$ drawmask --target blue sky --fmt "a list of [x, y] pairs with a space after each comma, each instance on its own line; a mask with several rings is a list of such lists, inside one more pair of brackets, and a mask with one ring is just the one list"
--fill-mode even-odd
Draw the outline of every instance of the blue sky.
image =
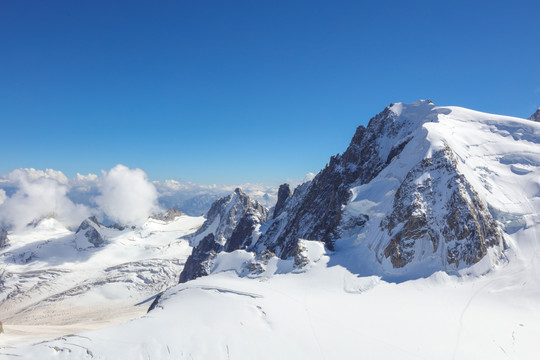
[[266, 1], [244, 1], [13, 1], [0, 3], [0, 174], [19, 167], [54, 168], [72, 176], [76, 173], [98, 173], [119, 163], [144, 169], [153, 180], [174, 179], [209, 184], [260, 182], [274, 185], [289, 179], [299, 179], [324, 167], [330, 156], [345, 150], [357, 126], [363, 124], [390, 103], [428, 98], [441, 105], [457, 105], [484, 111], [527, 118], [540, 104], [540, 27], [538, 23], [539, 1]]

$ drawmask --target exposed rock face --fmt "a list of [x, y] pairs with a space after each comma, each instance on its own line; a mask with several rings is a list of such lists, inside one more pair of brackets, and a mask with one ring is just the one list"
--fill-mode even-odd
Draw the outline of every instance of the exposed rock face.
[[5, 247], [9, 245], [9, 239], [7, 236], [8, 234], [6, 230], [2, 228], [1, 230], [0, 228], [0, 248], [1, 248]]
[[153, 219], [163, 221], [167, 223], [173, 221], [178, 217], [179, 217], [185, 214], [179, 210], [174, 208], [170, 208], [166, 213], [162, 214], [157, 214], [150, 217]]
[[258, 234], [256, 233], [263, 221], [264, 216], [261, 216], [261, 213], [255, 209], [249, 208], [240, 219], [231, 236], [226, 243], [224, 247], [225, 251], [230, 252], [240, 249], [245, 249], [249, 247], [258, 239]]
[[384, 257], [389, 258], [395, 268], [404, 267], [413, 260], [422, 261], [438, 253], [444, 261], [443, 265], [458, 268], [462, 265], [470, 265], [476, 263], [485, 256], [489, 247], [503, 245], [503, 238], [494, 219], [464, 176], [458, 173], [456, 160], [451, 150], [447, 146], [444, 150], [434, 153], [432, 157], [424, 159], [409, 172], [395, 194], [392, 213], [382, 221], [380, 226], [389, 236], [389, 243], [384, 249]]
[[529, 119], [537, 122], [540, 122], [540, 107], [536, 112], [529, 117]]
[[273, 218], [276, 218], [281, 214], [287, 200], [291, 197], [292, 193], [289, 184], [284, 184], [280, 185], [278, 192], [278, 198], [275, 207], [274, 206]]
[[264, 249], [256, 255], [255, 259], [245, 265], [246, 270], [251, 274], [256, 275], [260, 274], [264, 272], [271, 258], [276, 255], [267, 249]]
[[[200, 240], [210, 233], [214, 233], [215, 241], [223, 245], [230, 239], [234, 231], [242, 218], [251, 210], [249, 216], [255, 215], [259, 218], [259, 223], [265, 222], [268, 216], [267, 211], [263, 206], [256, 201], [251, 200], [239, 187], [233, 193], [225, 197], [219, 199], [214, 202], [207, 214], [207, 219], [200, 228], [194, 235], [191, 240], [193, 245], [196, 246]], [[236, 242], [245, 243], [246, 239], [236, 239]]]
[[189, 281], [199, 277], [208, 275], [210, 273], [212, 265], [212, 261], [219, 251], [223, 250], [223, 246], [215, 241], [215, 236], [211, 233], [201, 240], [197, 247], [194, 248], [192, 253], [188, 258], [181, 274], [179, 282], [182, 283]]
[[251, 200], [241, 189], [237, 188], [234, 193], [215, 201], [207, 215], [207, 219], [191, 240], [194, 247], [192, 254], [188, 259], [180, 277], [180, 282], [188, 281], [200, 276], [208, 275], [212, 266], [212, 260], [218, 252], [223, 251], [231, 252], [240, 249], [245, 249], [253, 245], [258, 239], [259, 235], [258, 231], [261, 224], [267, 220], [267, 210], [256, 201]]
[[[276, 219], [259, 241], [258, 248], [268, 248], [282, 258], [286, 258], [297, 254], [297, 239], [302, 238], [324, 241], [328, 249], [333, 249], [333, 243], [340, 235], [340, 225], [342, 218], [342, 208], [349, 201], [351, 187], [367, 183], [375, 177], [392, 159], [398, 155], [410, 139], [405, 122], [396, 122], [396, 114], [387, 107], [383, 112], [371, 119], [367, 127], [359, 126], [347, 150], [341, 155], [333, 156], [328, 164], [313, 180], [298, 187], [290, 198], [285, 204], [281, 212], [286, 211], [287, 217]], [[386, 138], [394, 139], [395, 145], [386, 151], [379, 146], [379, 142]], [[365, 222], [364, 214], [357, 221], [352, 223], [360, 223]]]
[[77, 231], [75, 235], [75, 242], [77, 249], [83, 250], [92, 247], [97, 247], [102, 246], [105, 242], [105, 238], [102, 232], [101, 227], [96, 217], [89, 217], [82, 222]]

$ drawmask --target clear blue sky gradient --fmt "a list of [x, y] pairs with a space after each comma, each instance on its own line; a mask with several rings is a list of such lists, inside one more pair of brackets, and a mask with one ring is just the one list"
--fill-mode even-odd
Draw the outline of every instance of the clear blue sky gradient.
[[302, 179], [307, 172], [318, 172], [333, 154], [344, 151], [358, 125], [364, 124], [391, 102], [410, 102], [426, 97], [441, 105], [453, 105], [526, 118], [540, 105], [540, 2], [536, 1], [101, 1], [70, 1], [5, 1], [0, 4], [0, 174], [19, 167], [54, 168], [72, 176], [76, 173], [95, 173], [119, 163], [144, 169], [152, 179], [176, 179], [208, 184], [255, 182], [277, 184], [288, 179]]

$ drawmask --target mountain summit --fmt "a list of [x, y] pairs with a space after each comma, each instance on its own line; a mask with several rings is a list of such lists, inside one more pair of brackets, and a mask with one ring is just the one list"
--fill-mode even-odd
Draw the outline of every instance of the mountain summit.
[[540, 122], [540, 108], [538, 108], [535, 113], [534, 113], [528, 118], [531, 120], [538, 122]]
[[[540, 126], [527, 120], [483, 113], [457, 107], [441, 107], [428, 100], [421, 100], [411, 104], [397, 103], [391, 104], [370, 120], [367, 126], [359, 126], [344, 154], [331, 157], [329, 163], [312, 180], [300, 185], [291, 196], [284, 184], [281, 189], [282, 194], [273, 218], [260, 227], [257, 242], [243, 248], [258, 254], [266, 252], [283, 259], [294, 257], [303, 251], [301, 239], [322, 241], [328, 249], [335, 251], [333, 261], [363, 275], [379, 275], [412, 278], [429, 275], [436, 271], [458, 272], [481, 262], [486, 270], [501, 260], [504, 249], [508, 247], [503, 233], [517, 226], [514, 209], [530, 195], [536, 202], [538, 193], [516, 196], [518, 181], [536, 181], [532, 175], [540, 164]], [[225, 246], [221, 250], [232, 251], [240, 248]], [[213, 227], [222, 228], [220, 222]]]

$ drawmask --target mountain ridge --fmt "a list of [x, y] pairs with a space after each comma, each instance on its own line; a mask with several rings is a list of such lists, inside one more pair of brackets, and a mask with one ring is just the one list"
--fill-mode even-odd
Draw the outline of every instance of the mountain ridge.
[[[395, 276], [426, 276], [440, 269], [451, 273], [466, 269], [488, 257], [488, 269], [504, 259], [502, 253], [508, 246], [503, 232], [505, 224], [500, 221], [500, 211], [496, 204], [490, 203], [488, 175], [474, 172], [485, 171], [481, 167], [469, 168], [462, 154], [469, 146], [455, 143], [452, 137], [456, 125], [484, 135], [486, 142], [477, 146], [490, 146], [489, 136], [538, 144], [540, 129], [526, 131], [519, 137], [508, 137], [504, 131], [506, 122], [525, 121], [521, 119], [488, 114], [457, 107], [439, 107], [429, 100], [421, 100], [411, 104], [393, 103], [371, 119], [366, 127], [359, 125], [345, 153], [330, 157], [329, 163], [313, 179], [299, 186], [288, 196], [282, 196], [275, 217], [263, 224], [259, 240], [248, 250], [258, 254], [266, 250], [283, 260], [300, 254], [299, 239], [322, 240], [329, 250], [338, 250], [353, 247], [359, 261], [370, 263], [369, 267], [354, 265], [363, 275], [388, 274]], [[367, 188], [380, 195], [376, 196], [357, 190]], [[519, 173], [518, 164], [511, 164], [510, 170]], [[224, 251], [231, 252], [239, 248], [225, 246]], [[374, 213], [376, 206], [381, 210]]]

